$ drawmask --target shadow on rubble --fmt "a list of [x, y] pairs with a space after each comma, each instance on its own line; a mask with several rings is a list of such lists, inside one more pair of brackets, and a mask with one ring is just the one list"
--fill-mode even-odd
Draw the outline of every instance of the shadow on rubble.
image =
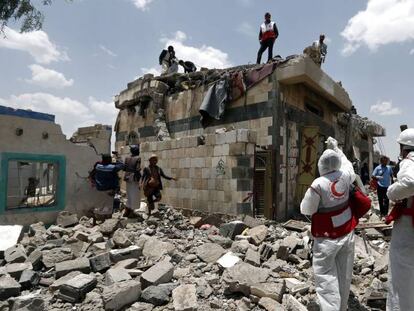
[[354, 294], [352, 291], [351, 291], [348, 302], [348, 310], [351, 311], [370, 311], [373, 309], [368, 309], [366, 306], [362, 305], [358, 299]]

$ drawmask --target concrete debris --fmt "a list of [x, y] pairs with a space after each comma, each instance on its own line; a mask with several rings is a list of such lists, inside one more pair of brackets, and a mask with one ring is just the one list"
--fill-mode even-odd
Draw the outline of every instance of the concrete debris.
[[79, 222], [76, 214], [72, 214], [66, 211], [61, 211], [63, 212], [60, 212], [57, 218], [56, 223], [60, 226], [64, 228], [74, 226]]
[[[226, 223], [217, 216], [186, 218], [181, 212], [165, 205], [150, 217], [127, 219], [116, 213], [109, 219], [94, 225], [92, 220], [84, 217], [76, 224], [72, 215], [61, 214], [60, 225], [52, 225], [47, 230], [41, 222], [31, 225], [26, 233], [3, 250], [3, 258], [0, 262], [0, 301], [0, 310], [77, 310], [84, 311], [107, 310], [144, 311], [159, 310], [198, 310], [202, 311], [221, 310], [315, 310], [319, 310], [318, 302], [313, 284], [313, 273], [311, 265], [311, 251], [308, 227], [302, 231], [302, 223], [291, 223], [287, 226], [245, 216], [242, 221], [229, 218]], [[387, 237], [372, 231], [371, 238], [365, 242], [356, 234], [356, 255], [352, 290], [355, 295], [350, 299], [350, 311], [366, 308], [381, 309], [385, 305], [388, 264], [386, 253], [388, 246]], [[69, 227], [69, 216], [73, 221]]]

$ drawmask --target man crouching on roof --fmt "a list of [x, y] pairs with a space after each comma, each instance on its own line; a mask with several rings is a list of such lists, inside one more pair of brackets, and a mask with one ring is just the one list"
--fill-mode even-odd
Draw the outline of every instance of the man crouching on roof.
[[312, 216], [312, 233], [314, 237], [313, 256], [313, 267], [315, 278], [316, 291], [322, 311], [343, 311], [347, 310], [348, 301], [352, 276], [354, 256], [354, 229], [357, 223], [354, 218], [348, 201], [351, 185], [356, 178], [352, 164], [338, 147], [337, 141], [330, 136], [326, 142], [328, 149], [324, 151], [318, 162], [320, 177], [314, 180], [312, 184], [305, 194], [300, 206], [302, 214]]

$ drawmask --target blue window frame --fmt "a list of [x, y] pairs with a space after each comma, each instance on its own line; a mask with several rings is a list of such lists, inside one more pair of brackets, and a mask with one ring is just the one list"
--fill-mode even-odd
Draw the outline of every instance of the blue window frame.
[[[42, 212], [63, 210], [65, 208], [66, 182], [66, 157], [62, 155], [34, 154], [20, 153], [11, 153], [5, 152], [0, 154], [0, 214], [9, 214], [32, 212]], [[20, 166], [24, 165], [37, 164], [37, 167], [41, 166], [48, 167], [53, 167], [54, 181], [52, 198], [48, 204], [44, 204], [37, 194], [37, 203], [32, 206], [26, 203], [18, 207], [8, 208], [8, 197], [9, 185], [11, 168], [16, 163], [17, 168], [17, 162]], [[27, 200], [28, 200], [29, 189], [26, 186]], [[45, 202], [46, 195], [42, 195]]]

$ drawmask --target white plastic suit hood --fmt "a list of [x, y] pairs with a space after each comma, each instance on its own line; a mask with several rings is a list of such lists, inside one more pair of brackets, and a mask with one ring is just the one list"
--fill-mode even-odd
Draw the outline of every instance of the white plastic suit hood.
[[328, 149], [323, 152], [318, 162], [318, 166], [319, 174], [322, 176], [330, 172], [336, 171], [340, 170], [341, 166], [341, 156], [336, 151], [329, 149]]

